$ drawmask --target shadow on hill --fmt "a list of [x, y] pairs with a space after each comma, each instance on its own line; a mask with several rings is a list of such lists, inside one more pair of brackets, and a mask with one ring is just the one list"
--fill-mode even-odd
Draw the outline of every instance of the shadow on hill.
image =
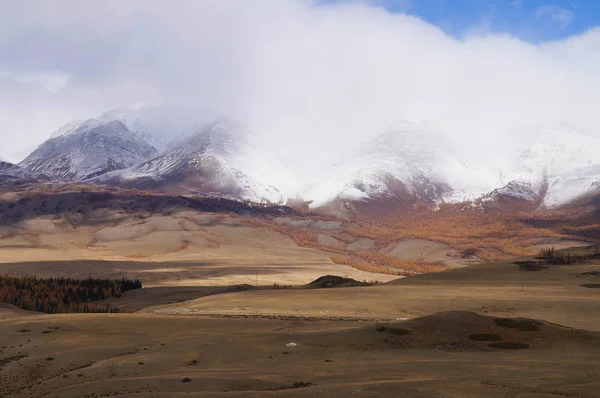
[[261, 289], [248, 284], [238, 284], [240, 285], [222, 286], [204, 286], [192, 287], [188, 286], [182, 287], [157, 287], [132, 290], [125, 293], [119, 298], [113, 298], [98, 302], [97, 305], [109, 305], [114, 308], [124, 309], [130, 311], [138, 311], [153, 306], [178, 303], [193, 300], [207, 296]]
[[189, 282], [188, 286], [198, 284], [200, 280], [205, 280], [211, 278], [225, 278], [231, 275], [237, 275], [244, 274], [249, 275], [247, 281], [253, 283], [256, 274], [262, 275], [277, 274], [277, 270], [242, 265], [238, 266], [222, 265], [218, 267], [213, 267], [217, 262], [161, 262], [109, 260], [65, 260], [63, 261], [23, 262], [7, 263], [0, 263], [0, 275], [36, 276], [45, 278], [56, 277], [67, 277], [83, 279], [90, 277], [112, 279], [119, 279], [123, 277], [134, 280], [139, 278], [145, 286], [154, 286], [167, 285], [184, 281]]
[[246, 216], [270, 216], [293, 215], [298, 214], [291, 208], [286, 206], [270, 205], [265, 205], [213, 197], [195, 197], [173, 196], [155, 194], [149, 195], [142, 192], [106, 192], [83, 191], [79, 192], [63, 192], [44, 194], [27, 194], [15, 201], [0, 201], [0, 223], [6, 225], [14, 224], [24, 220], [41, 216], [64, 214], [64, 213], [79, 214], [84, 218], [95, 211], [104, 209], [126, 214], [145, 212], [156, 214], [170, 214], [174, 212], [189, 209], [203, 212], [222, 213], [233, 213]]
[[362, 328], [360, 333], [368, 333], [374, 338], [380, 338], [381, 344], [386, 347], [399, 349], [426, 348], [447, 351], [462, 351], [469, 352], [526, 349], [551, 349], [555, 346], [563, 346], [575, 344], [596, 348], [600, 348], [600, 333], [569, 328], [543, 321], [525, 318], [501, 318], [481, 315], [476, 313], [463, 311], [448, 311], [403, 321], [388, 323]]

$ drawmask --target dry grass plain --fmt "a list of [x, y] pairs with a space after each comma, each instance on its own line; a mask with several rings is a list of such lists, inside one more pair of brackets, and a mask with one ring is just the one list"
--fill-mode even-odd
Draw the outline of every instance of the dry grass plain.
[[[600, 290], [580, 286], [600, 281], [600, 263], [556, 266], [540, 271], [523, 271], [509, 261], [448, 270], [442, 273], [408, 277], [383, 285], [353, 288], [261, 290], [221, 293], [214, 288], [151, 288], [127, 293], [121, 300], [143, 310], [135, 314], [34, 315], [5, 307], [0, 308], [0, 392], [9, 397], [184, 397], [191, 396], [256, 397], [271, 396], [326, 397], [367, 396], [414, 397], [596, 397], [600, 381]], [[152, 305], [207, 294], [211, 295], [179, 303]], [[537, 320], [506, 321], [520, 316]]]
[[[247, 397], [280, 396], [341, 397], [345, 396], [476, 397], [554, 397], [559, 396], [594, 397], [599, 385], [599, 335], [540, 322], [539, 331], [522, 331], [496, 325], [493, 319], [470, 313], [444, 313], [426, 318], [377, 326], [373, 323], [312, 320], [227, 319], [137, 314], [125, 315], [80, 315], [24, 316], [4, 320], [0, 325], [0, 333], [3, 343], [0, 388], [5, 396], [24, 397], [73, 397], [114, 396], [131, 397], [242, 396]], [[490, 342], [474, 340], [474, 335], [490, 339], [528, 347], [516, 350], [490, 347]]]

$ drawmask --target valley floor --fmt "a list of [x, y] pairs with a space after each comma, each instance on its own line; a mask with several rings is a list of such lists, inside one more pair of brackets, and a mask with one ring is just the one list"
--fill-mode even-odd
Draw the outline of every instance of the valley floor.
[[221, 291], [214, 287], [150, 288], [128, 292], [114, 304], [142, 310], [133, 314], [37, 315], [0, 306], [0, 395], [15, 397], [74, 397], [111, 396], [134, 397], [235, 396], [254, 397], [273, 396], [508, 397], [595, 397], [600, 384], [600, 290], [599, 263], [594, 261], [579, 265], [552, 266], [542, 271], [524, 271], [511, 262], [485, 264], [396, 280], [388, 284], [354, 288]]

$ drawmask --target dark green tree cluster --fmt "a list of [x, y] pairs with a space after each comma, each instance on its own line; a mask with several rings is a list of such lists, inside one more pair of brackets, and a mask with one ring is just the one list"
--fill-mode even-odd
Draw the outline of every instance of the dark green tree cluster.
[[560, 264], [567, 265], [581, 262], [585, 260], [585, 256], [558, 251], [553, 247], [549, 249], [542, 249], [540, 250], [538, 258], [544, 260], [548, 264]]
[[103, 307], [93, 303], [114, 297], [118, 299], [125, 291], [142, 288], [142, 283], [138, 280], [132, 281], [124, 278], [112, 280], [108, 279], [94, 279], [48, 278], [5, 276], [0, 276], [0, 302], [8, 303], [25, 310], [49, 313], [112, 312], [118, 312], [118, 308], [112, 308], [108, 305]]

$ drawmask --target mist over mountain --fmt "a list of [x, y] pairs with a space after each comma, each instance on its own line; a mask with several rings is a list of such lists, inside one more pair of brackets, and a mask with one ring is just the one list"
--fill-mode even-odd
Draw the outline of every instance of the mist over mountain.
[[[172, 129], [183, 132], [192, 125], [206, 125], [222, 114], [240, 120], [266, 139], [270, 151], [284, 157], [307, 180], [398, 120], [426, 121], [449, 140], [486, 160], [518, 149], [529, 137], [513, 132], [522, 125], [557, 126], [567, 122], [579, 130], [597, 131], [598, 123], [594, 106], [600, 98], [599, 58], [596, 49], [600, 31], [592, 29], [559, 39], [531, 42], [502, 30], [468, 29], [456, 36], [417, 16], [385, 9], [379, 1], [324, 2], [299, 0], [212, 2], [181, 1], [172, 4], [134, 0], [116, 6], [102, 0], [91, 6], [68, 0], [62, 14], [36, 0], [36, 8], [18, 4], [0, 13], [0, 23], [9, 33], [1, 39], [0, 100], [4, 110], [0, 123], [0, 155], [14, 162], [22, 160], [12, 156], [35, 143], [40, 143], [66, 122], [95, 118], [120, 120], [133, 132], [138, 132], [160, 153], [171, 139], [163, 134]], [[145, 125], [151, 104], [173, 104], [171, 112], [180, 115], [173, 121], [156, 108], [149, 112], [151, 126]], [[199, 117], [198, 110], [217, 109], [219, 113]], [[19, 23], [18, 15], [28, 15], [28, 24]], [[14, 37], [27, 37], [25, 44]], [[119, 104], [149, 104], [139, 107]]]
[[[0, 102], [4, 110], [0, 123], [0, 155], [14, 162], [25, 157], [14, 155], [35, 144], [41, 145], [20, 164], [28, 170], [70, 180], [91, 180], [175, 192], [223, 194], [256, 200], [280, 201], [299, 196], [316, 207], [332, 202], [382, 200], [406, 203], [455, 201], [499, 198], [536, 203], [540, 206], [558, 206], [596, 191], [598, 173], [593, 151], [600, 136], [595, 106], [600, 101], [600, 58], [596, 53], [600, 32], [594, 29], [535, 42], [503, 30], [468, 29], [456, 35], [425, 19], [403, 11], [392, 11], [377, 1], [327, 2], [293, 0], [220, 3], [183, 1], [172, 4], [134, 0], [114, 6], [102, 0], [90, 6], [68, 0], [63, 14], [38, 1], [35, 8], [16, 5], [0, 15], [0, 26], [12, 33], [0, 39], [0, 58], [8, 60], [0, 65]], [[246, 142], [227, 138], [224, 129], [220, 151], [192, 140], [221, 115], [237, 121], [253, 134]], [[112, 126], [113, 134], [102, 133], [72, 134], [88, 119]], [[28, 24], [19, 23], [18, 15], [28, 15]], [[28, 37], [24, 44], [13, 37]]]
[[105, 113], [99, 117], [100, 120], [109, 121], [118, 120], [124, 123], [129, 130], [137, 133], [149, 144], [156, 148], [159, 153], [163, 152], [169, 143], [181, 137], [185, 131], [195, 126], [207, 124], [215, 115], [208, 111], [200, 111], [178, 106], [170, 105], [160, 105], [131, 104], [131, 105], [115, 109]]
[[256, 146], [252, 139], [254, 135], [238, 122], [226, 117], [221, 117], [206, 126], [199, 128], [184, 138], [173, 142], [162, 155], [131, 168], [105, 174], [93, 179], [95, 183], [125, 186], [175, 193], [189, 193], [219, 195], [260, 202], [283, 203], [287, 200], [289, 193], [290, 177], [284, 177], [285, 171], [275, 158], [268, 159], [268, 152]]
[[[285, 159], [286, 148], [279, 153], [265, 137], [238, 120], [223, 115], [204, 124], [195, 124], [208, 114], [167, 106], [131, 106], [105, 113], [101, 118], [69, 123], [57, 131], [20, 164], [23, 171], [71, 181], [81, 181], [167, 193], [219, 196], [264, 203], [285, 203], [291, 200], [308, 202], [311, 208], [358, 212], [367, 205], [371, 211], [383, 212], [407, 209], [418, 202], [434, 205], [444, 202], [478, 201], [501, 204], [503, 208], [555, 208], [584, 196], [597, 193], [600, 182], [600, 162], [596, 160], [595, 149], [600, 140], [592, 133], [566, 126], [554, 128], [524, 127], [528, 140], [517, 150], [497, 150], [496, 156], [486, 159], [472, 155], [471, 148], [451, 139], [435, 125], [428, 123], [397, 122], [371, 136], [352, 150], [341, 155], [317, 160], [322, 164], [329, 164], [318, 172], [310, 173]], [[161, 141], [161, 152], [150, 144]]]

